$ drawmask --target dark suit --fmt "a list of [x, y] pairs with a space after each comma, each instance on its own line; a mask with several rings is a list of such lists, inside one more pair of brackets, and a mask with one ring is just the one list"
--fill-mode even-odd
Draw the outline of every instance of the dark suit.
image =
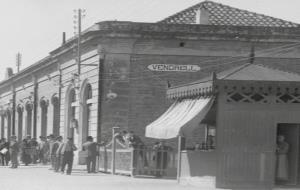
[[61, 167], [61, 172], [63, 173], [65, 169], [65, 166], [68, 165], [67, 174], [71, 174], [72, 170], [73, 160], [74, 153], [73, 152], [77, 150], [76, 146], [72, 143], [74, 142], [69, 141], [65, 143], [64, 143], [62, 147], [61, 153], [63, 154], [62, 164]]
[[1, 159], [1, 163], [4, 167], [4, 165], [7, 166], [9, 162], [10, 158], [9, 149], [9, 143], [7, 142], [2, 142], [0, 145], [0, 151], [5, 148], [8, 150], [5, 154], [0, 153]]
[[9, 151], [10, 149], [10, 153], [11, 161], [12, 165], [11, 168], [17, 168], [19, 164], [18, 161], [19, 145], [17, 141], [10, 141], [10, 145], [9, 143], [10, 148]]
[[97, 144], [96, 142], [88, 141], [83, 144], [83, 150], [87, 151], [87, 159], [86, 157], [87, 169], [88, 173], [93, 172], [95, 172], [96, 166], [97, 149]]

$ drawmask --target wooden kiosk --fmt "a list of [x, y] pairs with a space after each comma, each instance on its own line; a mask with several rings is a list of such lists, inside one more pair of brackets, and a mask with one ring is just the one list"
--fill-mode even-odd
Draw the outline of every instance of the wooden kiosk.
[[[299, 151], [300, 105], [300, 75], [270, 68], [261, 65], [247, 64], [225, 71], [206, 79], [182, 86], [168, 88], [167, 97], [176, 100], [169, 110], [146, 128], [146, 136], [154, 138], [164, 138], [180, 136], [187, 138], [189, 133], [201, 123], [209, 122], [215, 125], [216, 131], [215, 140], [215, 149], [206, 151], [181, 150], [179, 156], [178, 180], [186, 180], [190, 177], [199, 179], [198, 185], [210, 186], [227, 189], [271, 189], [277, 184], [276, 175], [276, 158], [277, 138], [279, 134], [285, 136], [285, 140], [290, 146], [287, 154], [288, 166], [288, 179], [279, 185], [284, 186], [295, 186], [300, 184], [300, 155]], [[206, 101], [206, 104], [183, 106], [177, 109], [177, 113], [171, 113], [175, 108], [183, 102], [192, 100]], [[200, 108], [191, 112], [192, 106]]]

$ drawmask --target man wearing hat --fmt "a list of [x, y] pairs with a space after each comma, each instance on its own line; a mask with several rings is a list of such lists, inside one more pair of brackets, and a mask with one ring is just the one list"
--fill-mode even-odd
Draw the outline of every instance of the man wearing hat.
[[65, 167], [67, 164], [68, 166], [68, 168], [66, 174], [69, 175], [71, 174], [72, 170], [73, 161], [74, 151], [78, 150], [77, 149], [73, 142], [73, 138], [69, 137], [66, 143], [63, 144], [62, 148], [61, 153], [63, 156], [61, 171], [61, 173], [64, 173]]
[[53, 149], [54, 143], [55, 145], [56, 140], [55, 136], [52, 134], [51, 134], [47, 137], [49, 138], [48, 142], [49, 148], [49, 159], [51, 163], [51, 165], [49, 169], [51, 170], [54, 169], [55, 165], [54, 167], [55, 164], [54, 161], [55, 163], [55, 154], [52, 153], [54, 153]]
[[19, 149], [19, 145], [17, 141], [17, 138], [14, 134], [12, 137], [11, 135], [9, 146], [10, 155], [11, 159], [11, 168], [17, 168], [18, 166], [18, 157]]
[[40, 138], [40, 140], [38, 144], [39, 154], [39, 162], [41, 163], [45, 163], [46, 157], [45, 159], [46, 145], [46, 138], [43, 136], [38, 137]]
[[38, 157], [38, 153], [39, 145], [36, 139], [37, 138], [31, 138], [31, 136], [28, 136], [29, 139], [30, 137], [30, 141], [29, 141], [31, 149], [32, 149], [31, 158], [33, 164], [36, 164], [37, 162]]
[[51, 154], [53, 158], [53, 168], [55, 172], [57, 172], [59, 168], [60, 164], [60, 153], [58, 153], [60, 147], [62, 143], [62, 136], [58, 136], [57, 138], [56, 136], [56, 140], [53, 145], [52, 149]]
[[97, 150], [97, 145], [99, 145], [95, 142], [93, 142], [93, 138], [92, 136], [88, 136], [87, 138], [87, 142], [85, 142], [82, 146], [84, 151], [87, 151], [87, 156], [86, 160], [87, 166], [87, 172], [90, 173], [95, 173], [96, 164]]
[[0, 151], [1, 162], [0, 165], [2, 164], [3, 166], [7, 166], [9, 162], [10, 158], [9, 147], [9, 142], [6, 141], [6, 138], [3, 138], [1, 139], [0, 148], [1, 153]]

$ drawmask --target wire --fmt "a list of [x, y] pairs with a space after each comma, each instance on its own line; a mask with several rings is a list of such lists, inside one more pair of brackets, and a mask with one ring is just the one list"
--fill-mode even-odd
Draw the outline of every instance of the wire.
[[[147, 72], [152, 74], [154, 76], [150, 77], [151, 76], [145, 77], [146, 76], [138, 77], [129, 77], [125, 80], [130, 80], [130, 79], [134, 80], [146, 78], [156, 78], [162, 81], [166, 81], [159, 77], [164, 76], [166, 76], [174, 74], [173, 72], [164, 74], [156, 75], [151, 72], [152, 71], [144, 70], [139, 70], [142, 72], [133, 71], [135, 72], [123, 72], [123, 74], [140, 73], [145, 73]], [[228, 62], [212, 65], [210, 65], [206, 67], [202, 67], [202, 72], [204, 69], [208, 69], [217, 66], [230, 64], [245, 60], [249, 60], [249, 57], [245, 57], [247, 58], [244, 58]], [[291, 47], [285, 48], [279, 47], [270, 49], [278, 49], [278, 50], [274, 52], [270, 52], [259, 54], [262, 55], [266, 55], [270, 53], [279, 53], [286, 50], [294, 48], [298, 46], [300, 46], [300, 43], [296, 43], [298, 44], [293, 44], [293, 46], [289, 45]], [[100, 80], [104, 80], [109, 81], [109, 80], [116, 81], [125, 81], [122, 79], [116, 79], [108, 78], [104, 78]], [[105, 72], [102, 74], [107, 75], [114, 74], [118, 74], [121, 72]], [[97, 62], [99, 61], [95, 61], [91, 63], [88, 64], [92, 64]], [[282, 47], [287, 47], [287, 45], [286, 45]], [[139, 64], [138, 67], [140, 68]], [[264, 51], [266, 51], [265, 49]], [[233, 56], [232, 58], [234, 58]], [[83, 63], [82, 65], [84, 65]]]
[[[163, 76], [167, 76], [175, 74], [173, 72], [164, 74], [156, 75], [149, 71], [145, 71], [145, 72], [149, 72], [152, 73], [153, 76], [147, 76], [149, 77], [144, 76], [140, 77], [128, 77], [125, 79], [120, 79], [104, 78], [100, 79], [100, 81], [116, 81], [125, 82], [130, 80], [134, 80], [145, 79], [156, 78], [160, 80], [165, 82], [166, 81], [159, 77]], [[233, 61], [231, 62], [223, 63], [223, 65], [226, 64], [230, 64], [238, 61]], [[130, 73], [142, 73], [140, 72], [127, 72]], [[247, 59], [249, 59], [248, 57]]]
[[[240, 59], [225, 63], [220, 63], [212, 65], [210, 65], [206, 67], [202, 67], [202, 70], [207, 69], [213, 67], [224, 65], [225, 65], [238, 62], [245, 60], [248, 60], [249, 58], [250, 57], [246, 58]], [[271, 52], [274, 53], [280, 53], [282, 51], [286, 51], [286, 50], [294, 48], [295, 47], [291, 47], [289, 48], [283, 49], [279, 51], [275, 52]], [[280, 54], [283, 55], [283, 53]]]

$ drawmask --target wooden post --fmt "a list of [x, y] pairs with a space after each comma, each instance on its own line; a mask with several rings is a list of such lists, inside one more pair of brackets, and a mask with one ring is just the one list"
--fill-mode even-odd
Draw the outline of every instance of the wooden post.
[[112, 160], [111, 165], [112, 175], [115, 175], [115, 159], [116, 147], [116, 143], [115, 134], [116, 130], [120, 127], [113, 127], [112, 132]]
[[102, 147], [98, 146], [97, 147], [98, 155], [96, 157], [96, 172], [98, 173], [99, 172], [100, 162], [100, 148]]
[[180, 183], [180, 179], [181, 165], [181, 158], [182, 142], [182, 136], [178, 136], [178, 154], [177, 158], [178, 156], [177, 162], [178, 160], [177, 167], [177, 182]]
[[136, 169], [134, 166], [135, 162], [134, 164], [134, 160], [135, 152], [136, 152], [134, 148], [131, 147], [130, 150], [131, 148], [131, 167], [130, 165], [131, 169], [131, 177], [134, 177], [136, 172], [135, 173]]

